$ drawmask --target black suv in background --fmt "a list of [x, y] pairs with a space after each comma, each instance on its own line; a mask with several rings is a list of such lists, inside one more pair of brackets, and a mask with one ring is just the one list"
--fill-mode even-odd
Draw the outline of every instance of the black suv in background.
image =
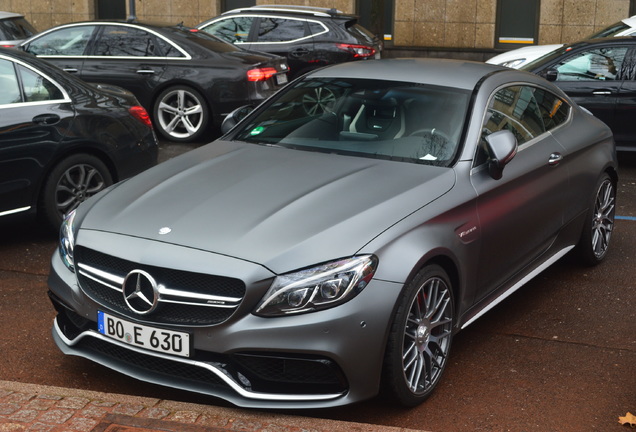
[[266, 52], [286, 57], [290, 68], [290, 77], [294, 78], [322, 66], [356, 60], [363, 60], [380, 58], [381, 50], [381, 41], [357, 22], [357, 16], [345, 14], [335, 9], [295, 6], [270, 5], [235, 9], [199, 24], [197, 28], [246, 49]]
[[0, 11], [0, 47], [11, 48], [15, 47], [21, 43], [25, 39], [37, 33], [37, 30], [27, 21], [23, 15], [15, 13]]

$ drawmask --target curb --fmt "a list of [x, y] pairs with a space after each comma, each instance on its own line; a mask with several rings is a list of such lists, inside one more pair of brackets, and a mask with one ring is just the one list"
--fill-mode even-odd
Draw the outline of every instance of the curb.
[[27, 431], [52, 432], [210, 432], [240, 431], [249, 432], [415, 432], [411, 429], [297, 416], [266, 411], [257, 411], [180, 402], [151, 398], [12, 382], [0, 380], [0, 432]]

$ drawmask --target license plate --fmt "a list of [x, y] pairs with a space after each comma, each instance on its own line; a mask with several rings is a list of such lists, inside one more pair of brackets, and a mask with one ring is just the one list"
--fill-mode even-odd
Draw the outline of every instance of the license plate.
[[186, 357], [190, 357], [190, 334], [188, 333], [156, 328], [149, 326], [133, 323], [100, 311], [98, 311], [98, 331], [102, 334], [125, 343], [138, 347], [163, 353]]
[[282, 85], [287, 83], [288, 82], [288, 78], [286, 74], [277, 74], [276, 77], [276, 81], [278, 85]]

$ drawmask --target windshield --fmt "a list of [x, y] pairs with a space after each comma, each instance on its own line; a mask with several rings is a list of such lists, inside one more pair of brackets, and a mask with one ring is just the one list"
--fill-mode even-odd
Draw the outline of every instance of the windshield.
[[281, 93], [262, 110], [234, 133], [233, 139], [262, 144], [275, 145], [299, 149], [447, 166], [451, 163], [458, 149], [469, 99], [469, 92], [456, 89], [382, 80], [325, 78], [316, 79], [306, 78]]

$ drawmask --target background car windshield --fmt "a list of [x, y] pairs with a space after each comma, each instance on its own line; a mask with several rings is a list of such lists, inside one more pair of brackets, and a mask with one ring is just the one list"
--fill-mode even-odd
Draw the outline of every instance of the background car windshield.
[[31, 36], [37, 33], [37, 30], [27, 21], [23, 18], [15, 18], [11, 19], [7, 19], [0, 21], [0, 40], [13, 40], [17, 38], [23, 39]]
[[620, 21], [598, 32], [593, 34], [585, 39], [603, 38], [608, 37], [613, 37], [626, 30], [630, 28], [630, 26], [621, 21]]
[[300, 81], [279, 96], [234, 135], [234, 139], [263, 144], [270, 144], [299, 149], [447, 166], [451, 163], [458, 149], [469, 99], [469, 91], [409, 83], [358, 79], [323, 78]]

